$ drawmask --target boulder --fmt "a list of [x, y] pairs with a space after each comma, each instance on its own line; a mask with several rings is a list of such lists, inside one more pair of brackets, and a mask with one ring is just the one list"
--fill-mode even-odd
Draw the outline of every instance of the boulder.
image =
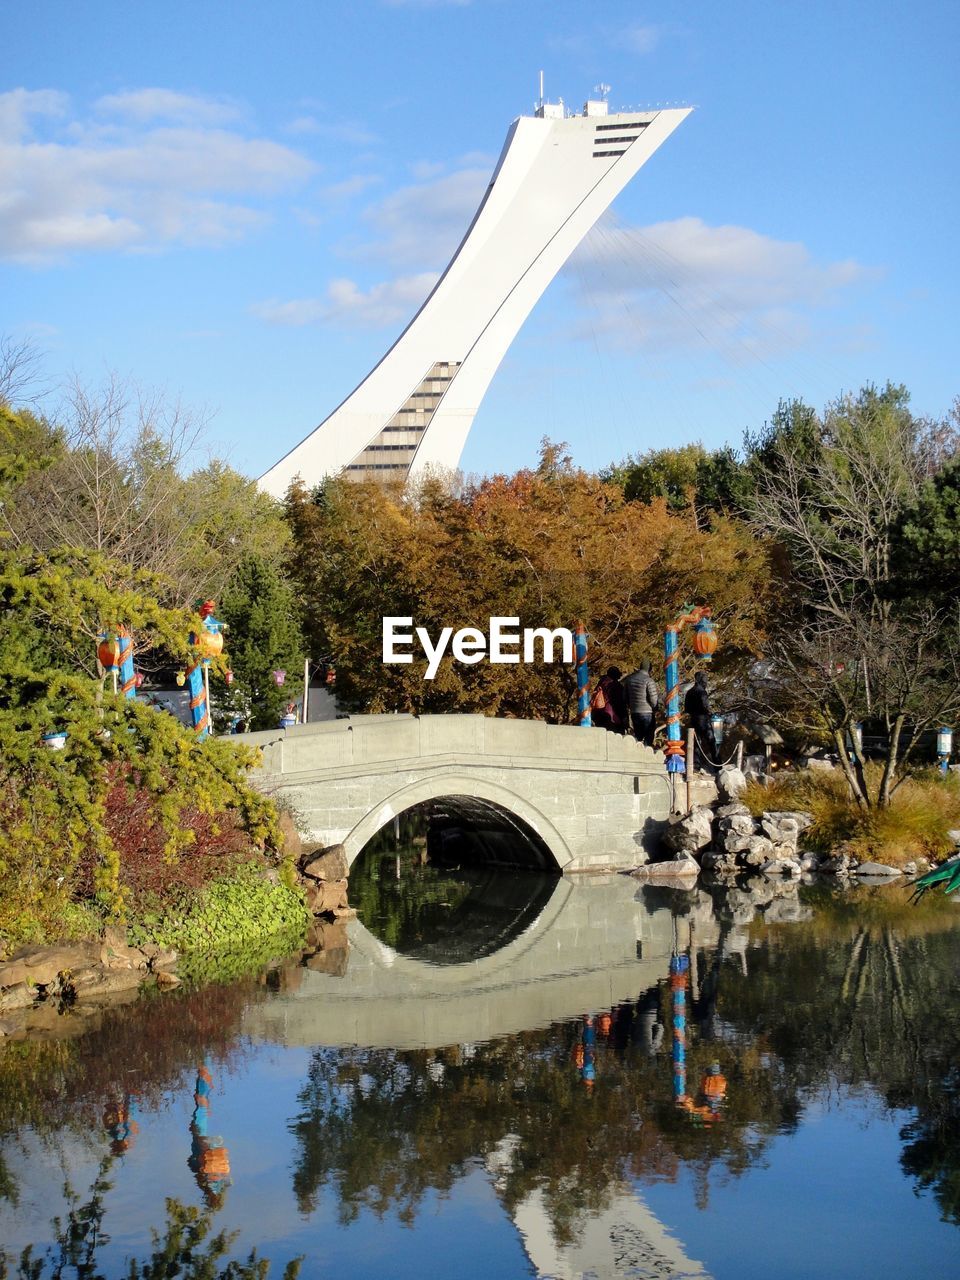
[[337, 911], [348, 906], [347, 894], [348, 884], [347, 879], [332, 881], [324, 881], [307, 887], [305, 891], [305, 901], [308, 908], [314, 915]]
[[755, 819], [747, 812], [721, 816], [717, 819], [718, 831], [725, 834], [729, 832], [737, 834], [753, 835], [756, 830]]
[[737, 801], [739, 796], [747, 785], [747, 779], [744, 773], [736, 766], [727, 764], [721, 767], [716, 778], [716, 783], [720, 799], [725, 804]]
[[803, 854], [800, 860], [801, 870], [806, 873], [818, 871], [820, 860], [816, 854], [807, 852]]
[[709, 849], [702, 854], [700, 865], [704, 871], [710, 871], [716, 874], [732, 874], [736, 872], [737, 866], [736, 855], [723, 850]]
[[285, 855], [299, 861], [303, 853], [302, 841], [291, 813], [287, 810], [281, 810], [278, 816], [278, 825], [283, 838], [282, 848]]
[[301, 869], [304, 876], [319, 882], [337, 882], [347, 880], [349, 869], [345, 849], [342, 843], [328, 847], [319, 853], [314, 852], [302, 860]]
[[856, 876], [861, 877], [890, 879], [898, 877], [902, 874], [900, 870], [891, 866], [874, 862], [863, 862], [856, 869]]
[[776, 822], [784, 822], [795, 826], [801, 833], [813, 824], [813, 815], [806, 811], [771, 811], [764, 811], [763, 817]]
[[108, 928], [100, 945], [99, 962], [106, 970], [126, 970], [147, 971], [150, 962], [142, 949], [128, 945], [121, 931]]
[[839, 853], [820, 860], [818, 870], [822, 873], [828, 874], [845, 875], [849, 873], [851, 865], [851, 861], [848, 855], [843, 853]]
[[768, 838], [762, 835], [754, 835], [749, 838], [746, 848], [738, 855], [742, 865], [759, 869], [772, 859], [773, 851], [773, 844]]
[[751, 816], [750, 809], [744, 804], [738, 801], [732, 801], [718, 807], [715, 811], [715, 818], [720, 819], [736, 816]]
[[670, 819], [663, 835], [663, 841], [667, 848], [675, 852], [693, 852], [708, 846], [712, 839], [712, 810], [706, 806], [695, 806], [688, 815], [674, 815]]
[[25, 947], [19, 950], [8, 960], [0, 964], [0, 989], [26, 982], [34, 986], [47, 986], [53, 983], [62, 972], [83, 968], [98, 958], [99, 944], [88, 943]]
[[801, 873], [801, 867], [798, 860], [789, 858], [773, 858], [762, 866], [761, 870], [765, 875], [772, 876], [799, 877]]
[[837, 767], [832, 760], [813, 757], [807, 759], [805, 767], [812, 771], [831, 771]]
[[735, 854], [743, 853], [750, 847], [750, 843], [755, 837], [755, 832], [741, 833], [731, 831], [724, 834], [720, 838], [719, 843], [724, 852]]
[[37, 997], [36, 989], [25, 983], [17, 983], [6, 986], [0, 990], [0, 1013], [7, 1013], [30, 1007], [35, 1001]]

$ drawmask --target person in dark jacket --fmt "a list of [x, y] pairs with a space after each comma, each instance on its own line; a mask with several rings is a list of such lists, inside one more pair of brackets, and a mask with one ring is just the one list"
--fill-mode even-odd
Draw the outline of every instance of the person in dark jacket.
[[591, 702], [591, 717], [594, 725], [623, 735], [627, 726], [627, 711], [626, 698], [621, 681], [622, 674], [618, 668], [612, 666], [603, 677], [599, 680]]
[[654, 739], [655, 725], [655, 713], [659, 700], [659, 692], [656, 684], [650, 674], [650, 662], [646, 659], [624, 682], [624, 689], [634, 737], [639, 742], [652, 747]]
[[707, 766], [704, 749], [711, 740], [711, 714], [706, 675], [704, 671], [697, 671], [693, 685], [687, 691], [684, 702], [684, 710], [696, 735], [695, 767], [702, 768]]

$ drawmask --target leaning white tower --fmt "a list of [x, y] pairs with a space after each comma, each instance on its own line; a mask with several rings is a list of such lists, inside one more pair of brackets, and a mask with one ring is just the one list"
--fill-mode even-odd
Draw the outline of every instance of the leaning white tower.
[[687, 108], [609, 114], [606, 101], [586, 101], [581, 114], [568, 114], [563, 105], [541, 102], [533, 117], [519, 117], [511, 126], [493, 176], [464, 238], [436, 286], [399, 338], [357, 388], [315, 429], [260, 478], [261, 488], [280, 497], [298, 474], [309, 487], [341, 471], [350, 479], [404, 480], [430, 468], [455, 469], [479, 405], [507, 349], [540, 296], [582, 238], [634, 175], [690, 112]]

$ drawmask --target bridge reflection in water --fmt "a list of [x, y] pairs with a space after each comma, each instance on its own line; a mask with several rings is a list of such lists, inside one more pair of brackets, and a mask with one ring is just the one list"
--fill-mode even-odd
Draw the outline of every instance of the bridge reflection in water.
[[[349, 923], [349, 962], [343, 977], [304, 970], [299, 988], [248, 1012], [244, 1031], [255, 1037], [298, 1045], [350, 1045], [374, 1048], [433, 1048], [485, 1040], [575, 1017], [587, 1010], [605, 1009], [637, 998], [667, 977], [672, 951], [689, 947], [691, 928], [699, 945], [717, 945], [718, 927], [710, 904], [678, 920], [671, 911], [669, 890], [659, 895], [624, 875], [550, 879], [533, 876], [481, 876], [438, 936], [426, 936], [403, 951], [378, 939], [360, 918]], [[479, 927], [484, 920], [489, 930], [484, 937]]]

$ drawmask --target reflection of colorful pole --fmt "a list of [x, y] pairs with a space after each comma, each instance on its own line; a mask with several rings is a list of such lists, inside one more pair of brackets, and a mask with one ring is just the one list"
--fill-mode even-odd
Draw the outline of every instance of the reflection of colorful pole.
[[139, 1126], [135, 1118], [137, 1113], [136, 1099], [131, 1095], [126, 1095], [122, 1102], [108, 1104], [103, 1116], [103, 1122], [111, 1141], [111, 1154], [117, 1156], [123, 1155], [131, 1146], [136, 1135], [139, 1131]]
[[209, 1133], [210, 1095], [212, 1088], [212, 1078], [205, 1064], [198, 1068], [194, 1097], [195, 1104], [190, 1126], [191, 1140], [191, 1154], [187, 1163], [193, 1173], [209, 1207], [219, 1207], [224, 1193], [231, 1182], [228, 1150], [220, 1137], [210, 1138]]
[[674, 1102], [681, 1106], [686, 1097], [686, 986], [689, 961], [687, 955], [671, 955], [669, 970], [672, 1005], [673, 1039], [672, 1044], [673, 1079]]
[[119, 671], [122, 693], [125, 698], [135, 698], [136, 684], [133, 657], [133, 645], [132, 634], [126, 627], [121, 625], [117, 631], [119, 647]]
[[595, 1063], [596, 1051], [596, 1033], [593, 1015], [585, 1015], [582, 1033], [583, 1053], [583, 1063], [581, 1069], [581, 1076], [588, 1091], [593, 1088], [596, 1077], [596, 1067]]
[[578, 694], [578, 723], [584, 727], [592, 727], [592, 720], [590, 706], [588, 661], [588, 639], [584, 624], [578, 623], [575, 632], [576, 671]]

